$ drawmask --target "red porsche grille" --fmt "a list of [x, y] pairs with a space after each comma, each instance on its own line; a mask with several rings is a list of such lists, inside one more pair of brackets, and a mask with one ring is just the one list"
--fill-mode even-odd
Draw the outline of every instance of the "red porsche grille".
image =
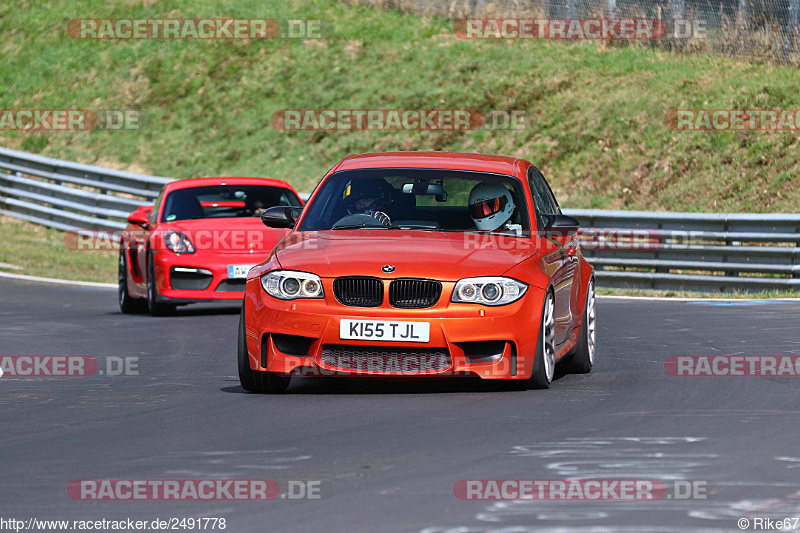
[[362, 370], [376, 372], [401, 372], [416, 373], [445, 370], [450, 367], [450, 355], [447, 348], [425, 348], [370, 346], [338, 345], [323, 345], [321, 360], [324, 365], [351, 370]]

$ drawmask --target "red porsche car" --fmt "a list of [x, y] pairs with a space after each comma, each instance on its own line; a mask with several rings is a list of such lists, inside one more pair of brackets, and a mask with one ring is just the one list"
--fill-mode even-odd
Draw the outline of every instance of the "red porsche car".
[[242, 300], [248, 270], [263, 260], [274, 246], [288, 233], [288, 229], [265, 229], [259, 218], [264, 209], [277, 207], [299, 209], [303, 205], [296, 191], [284, 181], [261, 178], [227, 177], [178, 180], [165, 185], [153, 206], [142, 206], [131, 214], [120, 242], [118, 292], [120, 309], [126, 313], [137, 312], [146, 308], [154, 315], [170, 314], [176, 306], [206, 300]]
[[248, 273], [239, 327], [238, 368], [241, 385], [247, 392], [285, 392], [292, 376], [434, 377], [465, 376], [507, 380], [516, 387], [549, 388], [556, 363], [563, 360], [576, 372], [590, 372], [595, 360], [595, 303], [593, 269], [583, 258], [577, 236], [578, 222], [562, 213], [544, 177], [530, 162], [516, 158], [474, 154], [423, 152], [361, 154], [343, 159], [323, 178], [300, 215], [291, 207], [274, 207], [263, 212], [262, 221], [271, 228], [293, 228], [265, 260]]

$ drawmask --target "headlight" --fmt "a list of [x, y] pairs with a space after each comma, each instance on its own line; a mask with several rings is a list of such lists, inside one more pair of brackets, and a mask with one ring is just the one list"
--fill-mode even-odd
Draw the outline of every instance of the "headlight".
[[511, 303], [522, 297], [527, 290], [528, 285], [514, 279], [505, 277], [477, 277], [459, 280], [456, 284], [451, 299], [453, 303], [473, 303], [491, 306], [499, 306]]
[[181, 232], [172, 230], [164, 233], [164, 239], [167, 249], [175, 253], [184, 254], [191, 254], [195, 253], [195, 247], [189, 238]]
[[290, 300], [300, 298], [323, 298], [324, 296], [321, 280], [319, 276], [309, 273], [285, 270], [277, 270], [268, 273], [261, 276], [261, 282], [262, 286], [267, 293], [276, 298], [286, 300]]

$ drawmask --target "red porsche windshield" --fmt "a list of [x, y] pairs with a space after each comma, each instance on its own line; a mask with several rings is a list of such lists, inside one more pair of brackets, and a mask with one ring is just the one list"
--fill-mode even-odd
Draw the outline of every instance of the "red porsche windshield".
[[241, 217], [250, 217], [259, 216], [264, 209], [276, 206], [301, 206], [301, 202], [291, 190], [281, 187], [258, 185], [216, 185], [210, 186], [194, 187], [174, 190], [166, 197], [161, 222], [195, 219]]

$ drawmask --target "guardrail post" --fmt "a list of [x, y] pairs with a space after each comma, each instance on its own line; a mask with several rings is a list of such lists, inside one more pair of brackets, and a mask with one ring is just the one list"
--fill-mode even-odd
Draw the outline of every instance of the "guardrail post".
[[[654, 269], [656, 273], [669, 273], [669, 268], [661, 268], [657, 267]], [[658, 223], [656, 228], [663, 235], [663, 223]], [[660, 246], [654, 254], [654, 259], [659, 260], [659, 252]], [[672, 244], [672, 239], [667, 240]], [[662, 243], [664, 240], [662, 236]]]
[[[726, 234], [730, 233], [730, 227], [729, 220], [726, 216], [723, 226], [723, 230]], [[741, 244], [737, 241], [734, 241], [726, 237], [725, 242], [726, 248], [730, 246], [735, 246]], [[739, 271], [727, 271], [724, 275], [731, 277], [739, 277]], [[727, 255], [723, 255], [723, 262], [728, 262], [729, 256]]]
[[[52, 169], [53, 174], [57, 176], [61, 175], [60, 174], [59, 170], [61, 169], [57, 166], [53, 166]], [[56, 178], [52, 180], [58, 185], [62, 185], [64, 184], [63, 180], [61, 180]]]
[[[800, 239], [795, 244], [795, 248], [792, 260], [792, 264], [794, 268], [792, 270], [792, 278], [800, 278], [800, 269], [797, 268], [800, 263]], [[795, 234], [800, 234], [800, 224], [795, 227]]]

